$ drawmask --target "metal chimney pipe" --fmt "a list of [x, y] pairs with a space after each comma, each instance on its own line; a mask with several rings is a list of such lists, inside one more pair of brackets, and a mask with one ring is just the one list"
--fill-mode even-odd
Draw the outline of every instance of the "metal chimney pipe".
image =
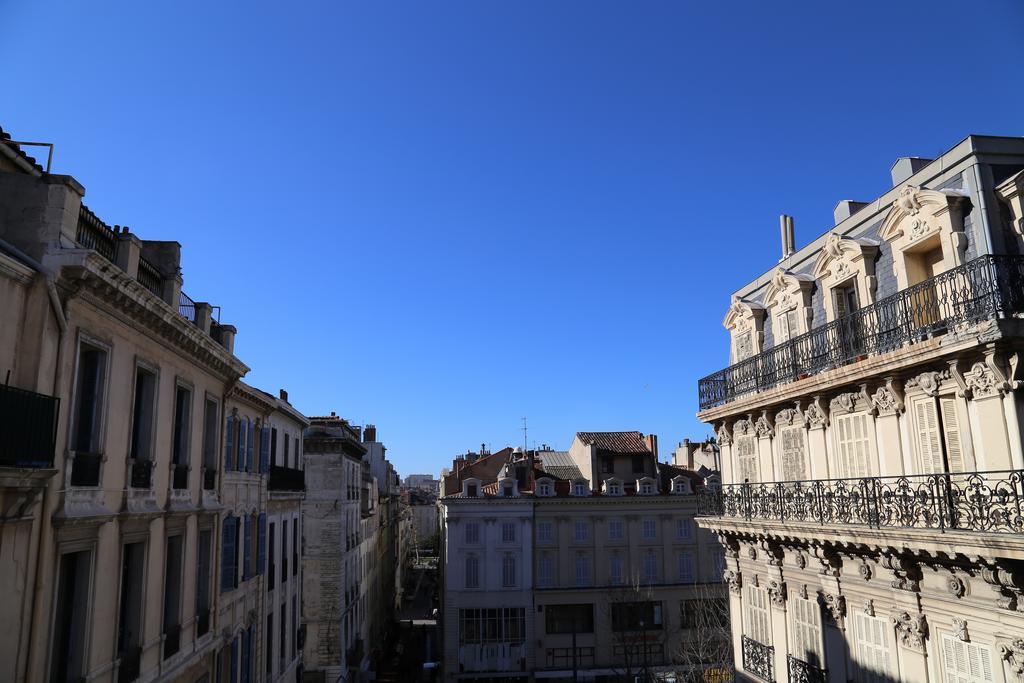
[[792, 216], [787, 216], [787, 257], [793, 255], [795, 251], [794, 220]]
[[779, 218], [780, 222], [781, 251], [782, 253], [780, 261], [784, 260], [788, 255], [788, 242], [787, 238], [788, 234], [788, 223], [786, 214], [782, 214]]

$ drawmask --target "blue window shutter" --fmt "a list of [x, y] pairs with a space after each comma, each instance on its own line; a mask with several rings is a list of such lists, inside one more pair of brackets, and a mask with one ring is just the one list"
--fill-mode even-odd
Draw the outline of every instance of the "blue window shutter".
[[241, 632], [242, 639], [241, 644], [242, 657], [241, 664], [242, 665], [241, 678], [242, 683], [250, 683], [250, 670], [251, 666], [250, 653], [250, 632], [248, 628]]
[[246, 468], [245, 463], [246, 443], [248, 438], [248, 418], [240, 418], [239, 423], [239, 427], [238, 448], [236, 462], [236, 469], [239, 471], [245, 471]]
[[268, 472], [269, 466], [270, 440], [270, 426], [263, 426], [261, 431], [260, 450], [260, 471], [264, 473]]
[[238, 561], [237, 546], [242, 540], [242, 517], [234, 517], [235, 525], [232, 561], [232, 575], [233, 587], [237, 587], [239, 582], [238, 577]]
[[234, 445], [235, 419], [233, 415], [228, 415], [227, 422], [225, 440], [225, 470], [230, 470], [234, 469], [234, 465], [233, 461], [235, 444]]
[[252, 532], [250, 516], [246, 516], [244, 519], [243, 556], [243, 563], [242, 567], [243, 573], [243, 581], [250, 579], [249, 569], [250, 569]]
[[[246, 445], [246, 472], [252, 472], [254, 463], [253, 460], [253, 456], [255, 436], [255, 424], [252, 424], [249, 430], [249, 434]], [[247, 427], [249, 427], [248, 420], [247, 422]]]
[[225, 592], [233, 589], [235, 546], [234, 540], [235, 530], [235, 519], [229, 514], [224, 520], [222, 538], [222, 554], [221, 561], [222, 573], [221, 590]]
[[258, 517], [257, 554], [257, 563], [256, 574], [263, 574], [265, 570], [266, 544], [266, 513], [260, 513]]

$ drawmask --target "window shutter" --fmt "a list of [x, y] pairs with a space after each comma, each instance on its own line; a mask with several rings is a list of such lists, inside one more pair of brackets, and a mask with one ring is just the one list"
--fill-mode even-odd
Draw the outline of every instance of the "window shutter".
[[257, 565], [256, 574], [263, 574], [265, 570], [266, 554], [266, 514], [261, 512], [258, 516], [257, 543]]
[[221, 561], [222, 576], [221, 587], [222, 591], [230, 591], [233, 587], [233, 579], [235, 571], [234, 566], [234, 561], [236, 556], [235, 549], [235, 522], [232, 516], [228, 514], [223, 523]]
[[264, 473], [268, 472], [269, 468], [270, 440], [270, 426], [263, 426], [261, 431], [260, 446], [260, 467], [259, 471]]
[[807, 479], [804, 431], [803, 427], [790, 427], [781, 430], [783, 478], [788, 481], [798, 481]]
[[743, 436], [737, 438], [735, 442], [741, 482], [749, 480], [752, 483], [759, 481], [759, 471], [757, 459], [757, 454], [755, 441], [753, 436]]
[[848, 314], [847, 297], [845, 288], [839, 287], [833, 288], [833, 296], [835, 304], [835, 310], [836, 318], [840, 318]]
[[914, 408], [918, 438], [919, 455], [923, 474], [933, 474], [945, 472], [942, 455], [937, 412], [934, 398], [921, 398], [915, 401]]
[[798, 313], [797, 309], [792, 309], [786, 313], [787, 333], [788, 340], [794, 338], [792, 337], [798, 336], [799, 331], [798, 320]]
[[254, 451], [255, 431], [255, 425], [253, 422], [250, 426], [250, 422], [247, 418], [246, 423], [247, 430], [246, 449], [245, 459], [246, 463], [245, 471], [252, 472], [254, 464], [253, 455]]
[[835, 418], [838, 458], [839, 477], [866, 477], [871, 476], [872, 470], [870, 463], [870, 448], [866, 413], [857, 413], [839, 416]]
[[245, 461], [246, 443], [248, 436], [248, 418], [238, 418], [239, 428], [237, 449], [236, 456], [236, 471], [246, 471]]
[[233, 415], [227, 416], [227, 422], [225, 442], [225, 470], [228, 471], [234, 469], [235, 430], [235, 419]]
[[243, 520], [243, 559], [242, 563], [243, 581], [250, 579], [249, 568], [250, 570], [252, 536], [251, 521], [247, 515]]
[[952, 636], [946, 635], [942, 639], [943, 658], [946, 680], [952, 683], [988, 683], [994, 681], [994, 676], [991, 659], [991, 653], [988, 647], [960, 641]]
[[747, 331], [736, 338], [736, 358], [737, 362], [747, 359], [753, 355], [751, 332]]
[[949, 472], [966, 472], [963, 448], [963, 444], [956, 401], [955, 397], [943, 397], [939, 399], [945, 442], [946, 453]]

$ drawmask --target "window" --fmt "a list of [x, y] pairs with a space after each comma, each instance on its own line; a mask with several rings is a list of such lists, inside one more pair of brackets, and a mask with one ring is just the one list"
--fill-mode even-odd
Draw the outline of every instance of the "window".
[[274, 673], [273, 658], [274, 627], [273, 612], [267, 613], [266, 630], [265, 653], [265, 663], [267, 678], [270, 679]]
[[548, 497], [553, 495], [552, 484], [548, 481], [543, 481], [538, 484], [538, 496]]
[[475, 522], [467, 522], [465, 528], [465, 542], [468, 544], [475, 544], [479, 543], [479, 523]]
[[632, 473], [644, 473], [644, 459], [642, 455], [635, 455], [631, 457]]
[[836, 319], [848, 315], [859, 309], [859, 303], [855, 285], [851, 283], [846, 285], [837, 286], [833, 288], [832, 292], [836, 315]]
[[574, 652], [573, 648], [568, 647], [558, 648], [547, 648], [547, 666], [550, 668], [561, 668], [559, 669], [590, 667], [594, 666], [594, 655], [595, 647], [576, 647]]
[[728, 598], [699, 598], [697, 599], [685, 599], [680, 602], [680, 629], [707, 628], [723, 628], [729, 625], [729, 609]]
[[791, 654], [798, 659], [817, 667], [824, 668], [822, 653], [822, 632], [820, 608], [816, 600], [794, 597], [789, 600], [790, 610], [793, 616]]
[[544, 606], [545, 620], [545, 633], [550, 634], [594, 633], [594, 605], [590, 603], [584, 604], [553, 604]]
[[605, 474], [610, 474], [614, 472], [614, 460], [612, 456], [602, 456], [600, 459], [601, 472]]
[[554, 585], [553, 576], [553, 559], [549, 554], [545, 553], [540, 555], [538, 561], [538, 585], [542, 588], [549, 588]]
[[[155, 406], [157, 379], [156, 374], [140, 366], [136, 368], [131, 439], [131, 450], [130, 457], [136, 461], [151, 461]], [[133, 486], [138, 482], [133, 481]], [[148, 488], [148, 484], [142, 488]]]
[[612, 585], [619, 585], [623, 584], [623, 558], [621, 554], [617, 553], [614, 553], [609, 556], [609, 583]]
[[858, 673], [855, 679], [871, 683], [883, 683], [894, 679], [889, 654], [889, 634], [892, 628], [884, 617], [872, 617], [860, 611], [854, 612], [855, 650], [855, 657]]
[[478, 488], [477, 484], [473, 483], [467, 483], [466, 488], [466, 497], [478, 497]]
[[650, 518], [646, 518], [642, 520], [642, 538], [646, 540], [656, 540], [657, 536], [657, 520]]
[[658, 558], [657, 553], [653, 550], [648, 550], [644, 555], [643, 563], [644, 571], [644, 579], [647, 584], [657, 583], [659, 578], [658, 563]]
[[579, 542], [586, 542], [589, 538], [589, 522], [585, 520], [576, 520], [574, 524], [574, 541]]
[[789, 340], [799, 335], [798, 316], [797, 309], [792, 309], [781, 314], [775, 318], [777, 327], [776, 342], [780, 344]]
[[516, 526], [515, 522], [502, 522], [502, 543], [514, 543], [516, 540]]
[[288, 578], [288, 530], [286, 522], [281, 524], [281, 565], [282, 569], [281, 574], [281, 583], [283, 584], [287, 582]]
[[589, 586], [591, 583], [591, 564], [590, 557], [582, 553], [578, 553], [575, 559], [575, 585], [579, 587]]
[[145, 559], [145, 542], [125, 543], [122, 548], [121, 584], [119, 606], [117, 641], [118, 657], [128, 661], [136, 659], [140, 654], [142, 619], [142, 605]]
[[271, 431], [270, 450], [270, 463], [273, 467], [277, 465], [277, 455], [278, 433], [276, 427], [272, 427]]
[[608, 521], [608, 536], [609, 540], [622, 540], [624, 537], [624, 522], [620, 519], [613, 519]]
[[269, 564], [267, 574], [267, 591], [274, 590], [276, 575], [276, 563], [275, 523], [271, 522], [269, 526]]
[[622, 487], [622, 483], [617, 479], [610, 479], [606, 481], [606, 493], [610, 495], [622, 495], [623, 490]]
[[655, 493], [654, 484], [649, 480], [646, 479], [641, 481], [640, 487], [640, 491], [641, 495], [651, 495]]
[[919, 397], [912, 402], [917, 438], [917, 447], [921, 472], [925, 474], [934, 474], [950, 472], [962, 472], [966, 471], [960, 416], [956, 398], [952, 396], [942, 396], [937, 399], [930, 397]]
[[584, 482], [576, 482], [573, 486], [573, 496], [587, 496], [587, 484]]
[[660, 602], [643, 601], [645, 602], [612, 603], [612, 630], [616, 632], [650, 630], [662, 630], [662, 606]]
[[225, 518], [223, 524], [221, 556], [221, 591], [225, 592], [233, 590], [237, 585], [237, 573], [236, 569], [237, 557], [236, 545], [237, 541], [237, 518], [229, 514]]
[[[292, 633], [291, 646], [291, 659], [293, 660], [297, 657], [298, 632], [298, 608], [297, 595], [293, 594], [292, 596], [291, 609], [291, 629]], [[296, 454], [298, 454], [298, 449], [296, 449]]]
[[479, 567], [479, 558], [474, 555], [468, 555], [465, 560], [465, 588], [470, 589], [479, 588], [480, 584]]
[[677, 538], [681, 541], [691, 541], [693, 536], [693, 518], [677, 518]]
[[87, 638], [89, 596], [90, 592], [90, 572], [92, 561], [91, 550], [61, 554], [59, 565], [59, 579], [56, 588], [56, 604], [54, 620], [51, 668], [51, 680], [56, 682], [77, 681], [85, 677], [86, 669], [84, 661]]
[[738, 362], [753, 356], [752, 335], [749, 330], [736, 336], [735, 340], [736, 356], [736, 361]]
[[292, 523], [292, 576], [296, 576], [299, 568], [299, 550], [300, 538], [298, 526], [299, 522], [298, 518], [293, 518]]
[[516, 557], [510, 553], [506, 553], [502, 559], [502, 586], [506, 588], [515, 587], [517, 584]]
[[743, 586], [743, 602], [744, 634], [763, 645], [771, 645], [771, 636], [767, 592], [763, 589], [751, 585]]
[[689, 494], [691, 491], [689, 480], [684, 477], [678, 477], [673, 480], [673, 493], [678, 494]]
[[73, 450], [79, 453], [90, 454], [97, 454], [101, 451], [100, 436], [104, 395], [106, 360], [107, 355], [104, 350], [83, 343], [79, 351], [76, 396], [74, 412], [73, 442]]
[[549, 521], [540, 521], [537, 525], [537, 538], [539, 542], [547, 543], [553, 541], [553, 524]]
[[945, 673], [945, 680], [951, 683], [988, 683], [995, 680], [993, 669], [991, 649], [987, 646], [964, 642], [950, 635], [942, 635], [943, 665]]
[[212, 577], [213, 529], [201, 529], [199, 533], [196, 591], [197, 636], [203, 636], [209, 631], [211, 622], [210, 611], [212, 603]]
[[[219, 419], [219, 403], [214, 399], [207, 397], [205, 401], [203, 424], [203, 465], [208, 472], [215, 472], [217, 468], [217, 442]], [[211, 477], [204, 477], [203, 489], [210, 490], [215, 489], [215, 479]]]
[[289, 445], [290, 441], [287, 434], [285, 434], [283, 440], [284, 447], [283, 460], [283, 466], [288, 467], [289, 459]]
[[679, 583], [692, 583], [695, 581], [694, 570], [694, 560], [692, 551], [681, 551], [677, 557], [677, 570]]
[[287, 600], [281, 602], [280, 614], [279, 645], [278, 651], [279, 667], [283, 670], [286, 665], [286, 653], [287, 635], [286, 631], [287, 619]]
[[506, 482], [502, 484], [503, 497], [514, 497], [514, 484], [510, 482]]
[[521, 644], [525, 637], [525, 608], [475, 608], [459, 610], [459, 645], [472, 644], [495, 643]]
[[[189, 446], [191, 431], [191, 391], [185, 386], [177, 385], [175, 395], [175, 408], [172, 449], [172, 463], [177, 466], [186, 466], [185, 474], [187, 475], [187, 465], [189, 461]], [[173, 488], [187, 488], [187, 476], [183, 482], [176, 475]], [[179, 482], [185, 485], [178, 486]]]
[[809, 478], [806, 466], [804, 427], [789, 427], [779, 430], [781, 441], [782, 473], [784, 481], [802, 481]]
[[720, 548], [716, 548], [713, 555], [714, 576], [712, 578], [716, 581], [721, 580], [726, 569], [726, 559], [724, 550]]
[[738, 464], [739, 476], [740, 482], [749, 482], [753, 483], [759, 481], [759, 469], [757, 459], [757, 450], [754, 436], [738, 436], [734, 442]]
[[163, 658], [168, 658], [178, 651], [180, 644], [182, 558], [183, 547], [181, 534], [167, 537], [164, 576], [163, 609], [163, 623], [164, 645]]
[[865, 412], [833, 416], [833, 429], [836, 438], [837, 452], [837, 473], [839, 478], [855, 478], [872, 476], [872, 468], [870, 464], [870, 437], [868, 431], [868, 417]]

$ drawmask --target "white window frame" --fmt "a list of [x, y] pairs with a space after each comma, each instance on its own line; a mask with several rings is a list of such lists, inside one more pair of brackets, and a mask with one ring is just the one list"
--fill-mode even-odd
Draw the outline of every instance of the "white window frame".
[[547, 520], [543, 520], [537, 522], [537, 536], [538, 542], [548, 543], [553, 541], [553, 523]]
[[653, 518], [644, 518], [642, 521], [642, 538], [645, 540], [657, 540], [657, 520]]
[[502, 543], [515, 543], [517, 535], [516, 532], [516, 523], [512, 521], [506, 521], [502, 523]]
[[679, 583], [694, 583], [696, 580], [694, 557], [693, 551], [687, 550], [683, 550], [678, 553], [677, 560], [677, 574]]
[[588, 520], [575, 520], [574, 525], [573, 538], [574, 542], [587, 542], [590, 538], [589, 528], [590, 524]]
[[468, 545], [475, 545], [480, 543], [480, 527], [478, 522], [473, 521], [471, 522], [466, 522], [464, 530], [464, 542]]
[[625, 535], [625, 525], [622, 519], [612, 519], [608, 521], [608, 527], [607, 532], [609, 540], [623, 540]]

